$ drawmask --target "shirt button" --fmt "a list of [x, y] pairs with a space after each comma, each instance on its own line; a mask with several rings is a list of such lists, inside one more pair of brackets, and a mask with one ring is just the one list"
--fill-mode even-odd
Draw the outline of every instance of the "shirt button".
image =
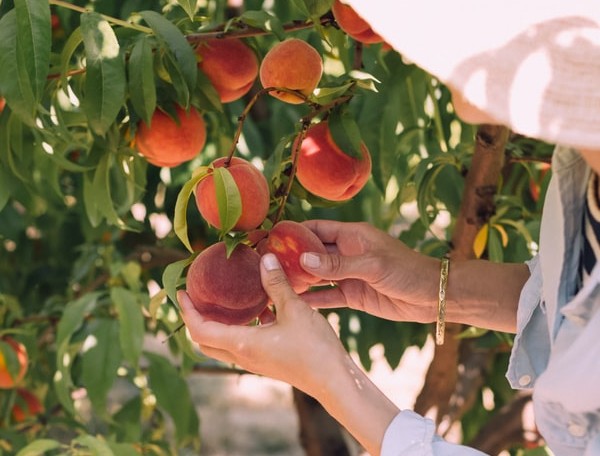
[[526, 386], [530, 384], [531, 382], [531, 376], [526, 374], [526, 375], [521, 376], [518, 381], [520, 386]]
[[568, 427], [568, 431], [572, 436], [577, 437], [582, 437], [586, 434], [586, 430], [584, 426], [575, 423], [571, 423]]

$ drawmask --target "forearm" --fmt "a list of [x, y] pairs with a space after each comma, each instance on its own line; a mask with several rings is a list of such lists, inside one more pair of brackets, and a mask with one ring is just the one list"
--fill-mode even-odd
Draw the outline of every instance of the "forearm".
[[326, 372], [323, 372], [322, 381], [319, 386], [308, 392], [319, 401], [328, 412], [332, 416], [373, 456], [379, 455], [384, 434], [389, 424], [398, 413], [399, 409], [373, 384], [367, 376], [352, 360], [347, 354], [341, 354], [336, 361], [327, 363]]
[[466, 324], [483, 328], [507, 332], [516, 332], [516, 316], [520, 293], [530, 274], [527, 265], [520, 263], [511, 264], [505, 263], [497, 263], [481, 260], [451, 262], [447, 290], [447, 321]]

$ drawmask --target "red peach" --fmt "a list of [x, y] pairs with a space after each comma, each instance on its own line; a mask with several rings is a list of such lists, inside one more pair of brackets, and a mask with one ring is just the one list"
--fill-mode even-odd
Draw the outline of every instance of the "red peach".
[[196, 50], [200, 60], [198, 66], [204, 72], [215, 88], [220, 97], [222, 103], [232, 102], [240, 98], [249, 91], [258, 75], [258, 60], [253, 50], [240, 39], [212, 39], [200, 43]]
[[12, 409], [12, 416], [14, 421], [18, 423], [25, 421], [26, 419], [34, 417], [42, 413], [44, 409], [39, 399], [31, 392], [23, 388], [19, 388], [17, 391], [17, 400]]
[[361, 158], [354, 158], [343, 152], [335, 143], [331, 135], [327, 121], [323, 121], [310, 127], [302, 144], [298, 158], [296, 176], [304, 188], [313, 194], [332, 201], [345, 201], [356, 195], [364, 186], [370, 177], [371, 169], [371, 159], [369, 151], [363, 142], [361, 149]]
[[[270, 196], [268, 184], [265, 177], [259, 170], [246, 160], [236, 157], [232, 157], [228, 169], [239, 190], [241, 201], [242, 213], [233, 230], [242, 231], [252, 230], [260, 226], [266, 217], [269, 209]], [[211, 225], [220, 230], [221, 226], [215, 188], [214, 177], [210, 174], [198, 183], [195, 194], [197, 206], [203, 218]], [[227, 158], [222, 156], [210, 165], [213, 169], [225, 166]]]
[[[323, 70], [323, 64], [321, 56], [311, 45], [300, 39], [290, 38], [274, 46], [264, 57], [260, 67], [260, 79], [263, 87], [279, 87], [298, 91], [308, 97], [316, 88], [322, 76]], [[302, 98], [293, 94], [281, 91], [271, 91], [271, 95], [283, 101], [293, 104], [299, 104], [303, 102]]]
[[177, 121], [158, 108], [154, 113], [149, 127], [145, 122], [140, 122], [135, 138], [135, 145], [140, 153], [153, 165], [166, 167], [173, 167], [190, 160], [197, 156], [203, 149], [206, 139], [206, 126], [202, 116], [193, 106], [187, 113], [183, 108], [176, 106], [176, 113], [178, 117]]
[[14, 376], [9, 372], [3, 352], [0, 352], [0, 389], [9, 389], [15, 387], [24, 377], [28, 368], [28, 357], [26, 349], [24, 345], [11, 338], [6, 338], [1, 341], [8, 344], [14, 352], [17, 358], [19, 365], [19, 369], [15, 376]]
[[268, 298], [262, 286], [260, 275], [260, 256], [255, 250], [244, 244], [238, 244], [227, 259], [226, 254], [226, 248], [224, 242], [217, 242], [201, 252], [193, 261], [187, 273], [186, 284], [188, 294], [195, 307], [201, 315], [207, 319], [229, 324], [246, 324], [256, 318], [265, 310], [268, 303]]
[[332, 12], [336, 21], [342, 30], [357, 41], [367, 44], [371, 44], [383, 42], [383, 38], [374, 32], [369, 24], [357, 14], [352, 7], [343, 3], [339, 0], [335, 0], [332, 6]]

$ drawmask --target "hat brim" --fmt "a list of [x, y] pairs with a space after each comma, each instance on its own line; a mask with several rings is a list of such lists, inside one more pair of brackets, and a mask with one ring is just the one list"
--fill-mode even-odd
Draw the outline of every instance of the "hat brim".
[[451, 2], [424, 0], [409, 3], [404, 1], [385, 2], [381, 0], [344, 0], [361, 16], [399, 53], [436, 77], [451, 88], [460, 92], [465, 100], [516, 132], [553, 143], [588, 149], [600, 149], [600, 8], [597, 3], [586, 0], [509, 2], [483, 2], [479, 0], [462, 0]]

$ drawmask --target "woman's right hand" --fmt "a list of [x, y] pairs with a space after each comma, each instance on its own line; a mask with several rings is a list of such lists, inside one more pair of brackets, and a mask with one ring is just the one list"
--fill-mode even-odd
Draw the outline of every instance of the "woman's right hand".
[[398, 321], [411, 321], [427, 323], [435, 320], [437, 301], [437, 291], [439, 275], [439, 261], [414, 251], [398, 240], [367, 223], [348, 223], [324, 220], [310, 220], [303, 223], [317, 235], [326, 246], [329, 254], [304, 253], [301, 258], [302, 265], [307, 271], [322, 279], [323, 283], [334, 282], [336, 286], [303, 293], [303, 299], [315, 308], [326, 308], [347, 307], [363, 311], [386, 319]]

